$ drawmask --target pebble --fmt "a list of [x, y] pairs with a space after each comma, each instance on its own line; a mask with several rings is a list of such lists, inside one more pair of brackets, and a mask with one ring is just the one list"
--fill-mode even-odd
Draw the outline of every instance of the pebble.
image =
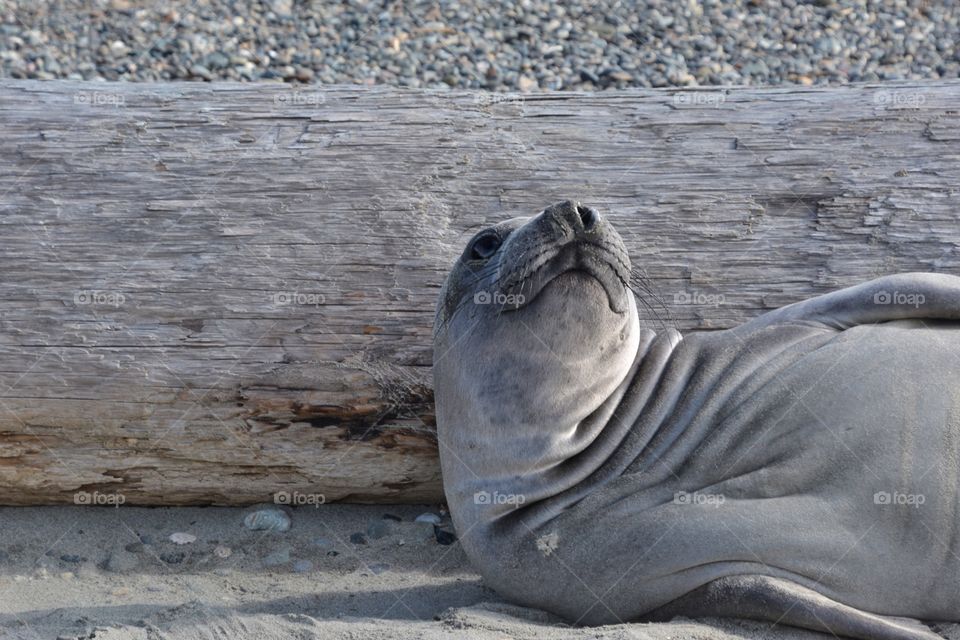
[[440, 516], [434, 513], [427, 512], [419, 515], [415, 518], [415, 522], [422, 522], [429, 523], [433, 525], [439, 525], [442, 520]]
[[350, 535], [349, 539], [351, 543], [356, 544], [367, 544], [367, 540], [364, 534], [359, 532], [357, 532]]
[[443, 545], [449, 545], [453, 544], [456, 540], [456, 536], [452, 533], [436, 527], [435, 534], [438, 544]]
[[313, 562], [306, 560], [299, 560], [294, 563], [293, 567], [293, 571], [299, 573], [305, 573], [310, 572], [313, 568]]
[[60, 554], [60, 560], [67, 563], [76, 564], [83, 562], [87, 559], [79, 555], [73, 554]]
[[108, 571], [116, 573], [120, 573], [132, 570], [139, 565], [139, 560], [137, 556], [126, 551], [116, 551], [111, 553], [103, 567]]
[[368, 568], [374, 575], [379, 575], [389, 570], [391, 565], [387, 563], [375, 563], [369, 565]]
[[182, 532], [177, 532], [169, 535], [169, 540], [175, 544], [181, 545], [190, 544], [196, 541], [197, 537], [193, 534]]
[[704, 3], [676, 2], [635, 3], [612, 0], [557, 4], [546, 0], [456, 0], [440, 3], [403, 3], [403, 10], [386, 10], [375, 0], [323, 3], [288, 0], [239, 0], [229, 3], [199, 0], [189, 7], [172, 8], [166, 3], [135, 3], [130, 0], [103, 0], [100, 4], [125, 8], [92, 11], [76, 21], [73, 3], [11, 2], [0, 24], [0, 77], [99, 79], [147, 81], [194, 80], [258, 81], [272, 79], [295, 83], [368, 83], [445, 90], [450, 88], [522, 91], [740, 84], [841, 84], [857, 80], [956, 78], [960, 72], [960, 58], [953, 40], [960, 29], [960, 11], [955, 3], [847, 0], [779, 3], [744, 0]]
[[164, 552], [159, 555], [160, 560], [166, 563], [171, 564], [178, 564], [182, 563], [186, 556], [185, 552], [179, 551], [167, 551], [169, 552]]
[[312, 540], [312, 544], [321, 548], [321, 549], [328, 550], [335, 548], [335, 544], [333, 541], [323, 537], [317, 537]]
[[256, 531], [265, 530], [280, 532], [288, 531], [291, 527], [291, 519], [283, 510], [276, 508], [262, 508], [248, 514], [244, 519], [244, 525], [247, 529]]
[[223, 559], [229, 558], [233, 553], [231, 548], [227, 546], [219, 545], [214, 548], [213, 553], [217, 557]]

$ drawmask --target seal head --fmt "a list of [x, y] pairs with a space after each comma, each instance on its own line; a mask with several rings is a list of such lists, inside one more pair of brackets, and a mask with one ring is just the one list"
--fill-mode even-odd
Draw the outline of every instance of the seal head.
[[467, 245], [451, 272], [440, 295], [435, 326], [434, 372], [444, 484], [459, 531], [495, 520], [518, 505], [548, 498], [580, 482], [599, 462], [583, 454], [600, 434], [637, 359], [641, 333], [635, 301], [629, 287], [630, 262], [620, 235], [596, 209], [566, 200], [531, 218], [514, 218], [479, 232]]

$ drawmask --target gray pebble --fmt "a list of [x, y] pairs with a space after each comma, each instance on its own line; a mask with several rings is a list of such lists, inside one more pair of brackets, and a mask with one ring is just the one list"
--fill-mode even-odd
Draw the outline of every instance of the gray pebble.
[[111, 553], [104, 565], [104, 569], [111, 572], [118, 573], [129, 571], [135, 568], [139, 565], [139, 560], [137, 556], [125, 551], [116, 551]]
[[306, 573], [312, 570], [314, 565], [311, 561], [307, 560], [299, 560], [294, 563], [293, 567], [293, 571], [299, 573]]
[[291, 527], [291, 522], [290, 518], [283, 510], [270, 508], [264, 508], [252, 512], [246, 515], [244, 519], [244, 525], [247, 529], [256, 531], [265, 530], [280, 532], [288, 531]]
[[367, 544], [367, 539], [363, 533], [356, 532], [356, 533], [351, 534], [349, 539], [351, 543], [356, 544]]
[[429, 523], [435, 525], [439, 525], [442, 521], [440, 516], [434, 513], [427, 512], [419, 515], [415, 518], [415, 522], [422, 522]]
[[317, 537], [312, 540], [312, 544], [324, 550], [329, 550], [334, 548], [335, 544], [333, 541], [323, 537]]

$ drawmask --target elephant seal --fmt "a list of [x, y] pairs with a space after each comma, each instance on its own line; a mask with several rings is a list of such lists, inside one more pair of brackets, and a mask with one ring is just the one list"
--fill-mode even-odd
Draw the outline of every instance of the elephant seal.
[[454, 523], [468, 557], [491, 587], [519, 604], [544, 609], [581, 624], [663, 620], [676, 616], [738, 616], [867, 640], [927, 640], [940, 637], [919, 621], [960, 621], [960, 277], [917, 273], [892, 275], [784, 307], [729, 330], [686, 334], [642, 327], [630, 283], [630, 262], [620, 236], [596, 209], [564, 201], [531, 218], [508, 220], [476, 234], [453, 267], [441, 291], [434, 332], [434, 377], [443, 483]]

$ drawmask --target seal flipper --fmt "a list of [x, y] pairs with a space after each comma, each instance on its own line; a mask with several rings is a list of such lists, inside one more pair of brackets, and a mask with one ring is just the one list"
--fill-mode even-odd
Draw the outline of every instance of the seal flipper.
[[667, 621], [676, 616], [695, 617], [737, 617], [798, 627], [859, 640], [944, 640], [917, 620], [872, 614], [834, 601], [810, 589], [787, 580], [759, 575], [737, 575], [717, 579], [653, 611], [644, 617], [644, 621], [657, 622]]
[[882, 277], [857, 285], [794, 303], [766, 313], [730, 331], [750, 332], [773, 324], [791, 322], [814, 322], [840, 330], [863, 324], [872, 324], [895, 320], [960, 320], [960, 277], [944, 274], [922, 273], [904, 273]]

